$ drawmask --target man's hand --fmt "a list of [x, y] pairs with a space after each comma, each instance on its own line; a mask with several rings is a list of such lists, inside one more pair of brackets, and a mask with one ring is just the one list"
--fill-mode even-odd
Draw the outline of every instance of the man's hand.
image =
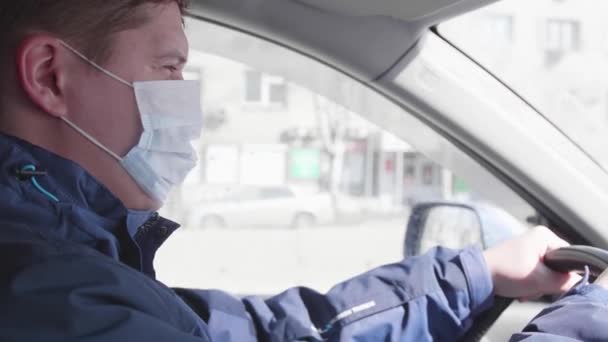
[[559, 273], [553, 271], [543, 264], [543, 258], [547, 252], [570, 245], [545, 227], [538, 227], [519, 237], [501, 244], [484, 252], [484, 256], [492, 275], [496, 295], [524, 300], [534, 299], [547, 294], [560, 294], [567, 291], [580, 280], [580, 275]]

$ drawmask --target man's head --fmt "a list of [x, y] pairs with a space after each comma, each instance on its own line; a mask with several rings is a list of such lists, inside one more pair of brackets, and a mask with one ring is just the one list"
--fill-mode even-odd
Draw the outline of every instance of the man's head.
[[188, 45], [183, 29], [182, 16], [186, 5], [185, 0], [21, 0], [0, 4], [0, 55], [3, 60], [0, 69], [4, 76], [0, 84], [0, 131], [24, 139], [74, 161], [82, 166], [104, 184], [131, 209], [155, 209], [159, 204], [144, 193], [115, 159], [83, 138], [59, 118], [66, 117], [117, 155], [124, 156], [138, 142], [142, 128], [133, 90], [94, 68], [63, 45], [62, 40], [112, 73], [129, 82], [159, 80], [174, 80], [182, 78], [182, 69], [187, 59]]

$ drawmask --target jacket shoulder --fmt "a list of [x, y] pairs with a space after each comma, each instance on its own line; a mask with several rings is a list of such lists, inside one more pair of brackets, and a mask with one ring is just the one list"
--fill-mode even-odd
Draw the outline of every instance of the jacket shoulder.
[[[153, 331], [148, 326], [158, 324], [158, 333], [166, 333], [170, 336], [192, 336], [193, 331], [201, 331], [201, 323], [188, 307], [168, 288], [143, 274], [99, 253], [90, 253], [83, 249], [66, 249], [62, 246], [55, 246], [39, 245], [39, 241], [30, 241], [26, 248], [32, 248], [28, 262], [23, 257], [19, 263], [12, 262], [11, 274], [4, 273], [8, 264], [0, 261], [0, 273], [6, 274], [0, 280], [0, 295], [3, 299], [0, 303], [0, 341], [3, 334], [11, 339], [21, 336], [20, 340], [30, 340], [36, 336], [55, 337], [61, 339], [103, 332], [103, 340], [154, 340], [154, 336], [145, 335]], [[25, 246], [20, 242], [10, 246]], [[0, 243], [0, 251], [3, 247], [5, 240]]]

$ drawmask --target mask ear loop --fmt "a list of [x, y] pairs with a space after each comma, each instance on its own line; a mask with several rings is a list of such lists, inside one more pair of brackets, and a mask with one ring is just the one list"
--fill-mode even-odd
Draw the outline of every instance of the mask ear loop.
[[122, 83], [131, 88], [135, 87], [130, 83], [102, 67], [98, 64], [90, 59], [80, 52], [63, 41], [60, 41], [61, 44], [76, 55], [88, 63], [99, 71], [112, 78]]
[[76, 131], [79, 133], [92, 143], [107, 153], [115, 159], [120, 162], [122, 162], [123, 158], [118, 155], [105, 146], [86, 132], [65, 117], [62, 116], [61, 119], [62, 120]]
[[[99, 71], [119, 82], [131, 88], [135, 87], [130, 83], [102, 67], [95, 62], [91, 60], [83, 54], [65, 42], [61, 40], [60, 41], [61, 44], [70, 51], [85, 61], [93, 67]], [[62, 115], [61, 120], [63, 121], [83, 136], [92, 143], [107, 153], [119, 162], [124, 161], [121, 157], [109, 149], [89, 134], [72, 122], [66, 117]]]

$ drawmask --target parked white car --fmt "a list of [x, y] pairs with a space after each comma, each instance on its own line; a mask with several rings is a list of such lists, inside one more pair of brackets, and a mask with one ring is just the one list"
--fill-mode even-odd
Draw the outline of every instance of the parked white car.
[[212, 228], [265, 226], [301, 228], [333, 223], [335, 219], [335, 213], [331, 197], [328, 193], [306, 194], [297, 193], [286, 187], [242, 187], [225, 193], [223, 197], [205, 200], [198, 206], [193, 206], [191, 212], [186, 215], [186, 227], [191, 228]]

